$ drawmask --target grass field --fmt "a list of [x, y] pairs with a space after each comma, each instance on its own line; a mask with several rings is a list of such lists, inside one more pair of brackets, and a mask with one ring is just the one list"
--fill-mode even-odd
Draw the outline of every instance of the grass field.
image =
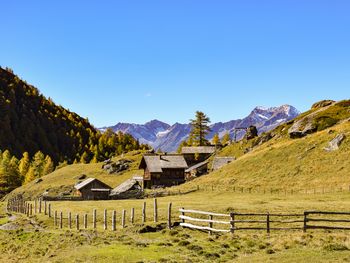
[[[24, 218], [19, 218], [23, 229], [8, 232], [0, 231], [0, 237], [3, 241], [0, 246], [1, 255], [0, 261], [15, 262], [21, 261], [26, 262], [350, 262], [350, 241], [349, 232], [337, 231], [309, 231], [305, 234], [301, 231], [273, 232], [269, 236], [263, 231], [246, 232], [238, 231], [233, 237], [229, 234], [208, 236], [207, 233], [176, 227], [172, 230], [168, 230], [161, 224], [165, 222], [168, 202], [173, 202], [173, 221], [178, 221], [177, 209], [181, 207], [216, 212], [227, 213], [233, 209], [240, 212], [295, 212], [299, 213], [305, 210], [350, 210], [350, 193], [296, 195], [292, 196], [207, 192], [201, 191], [187, 195], [158, 198], [159, 212], [159, 223], [152, 223], [152, 209], [153, 199], [142, 200], [73, 202], [52, 202], [53, 210], [63, 211], [65, 218], [68, 211], [81, 214], [89, 213], [89, 230], [69, 230], [64, 220], [64, 229], [61, 230], [53, 227], [53, 219], [43, 215], [36, 215], [31, 219], [44, 228], [37, 232], [25, 227]], [[102, 230], [103, 209], [110, 211], [116, 210], [118, 215], [118, 228], [116, 232]], [[141, 209], [143, 201], [147, 201], [147, 226], [159, 227], [159, 231], [152, 233], [139, 233], [146, 227], [140, 225], [141, 217]], [[122, 209], [126, 209], [128, 218], [131, 207], [135, 208], [135, 225], [133, 226], [127, 221], [126, 228], [122, 229], [120, 225], [120, 216]], [[98, 231], [91, 230], [91, 212], [95, 207], [98, 212]]]

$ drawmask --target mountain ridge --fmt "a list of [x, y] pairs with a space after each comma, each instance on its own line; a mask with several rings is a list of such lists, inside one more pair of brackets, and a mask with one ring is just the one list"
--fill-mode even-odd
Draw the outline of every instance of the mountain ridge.
[[[187, 139], [191, 129], [190, 124], [184, 124], [176, 122], [175, 124], [171, 125], [165, 122], [154, 119], [144, 124], [126, 123], [120, 122], [113, 126], [100, 128], [102, 129], [99, 130], [104, 131], [109, 128], [116, 132], [130, 133], [133, 137], [138, 139], [142, 143], [148, 144], [156, 150], [160, 149], [163, 151], [170, 152], [175, 151], [183, 140]], [[233, 139], [234, 133], [234, 128], [241, 127], [248, 127], [252, 125], [257, 126], [259, 133], [260, 133], [272, 130], [279, 125], [289, 121], [297, 117], [300, 113], [296, 108], [287, 104], [276, 107], [265, 107], [259, 106], [255, 107], [247, 117], [240, 119], [232, 120], [225, 122], [217, 122], [210, 125], [211, 131], [206, 138], [212, 139], [215, 133], [218, 133], [220, 138], [224, 136], [228, 132]], [[244, 132], [237, 132], [237, 139], [241, 139], [244, 135]]]

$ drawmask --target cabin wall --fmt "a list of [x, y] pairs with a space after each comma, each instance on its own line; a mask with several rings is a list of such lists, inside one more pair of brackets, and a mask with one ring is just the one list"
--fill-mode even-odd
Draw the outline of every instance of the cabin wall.
[[92, 189], [108, 189], [104, 184], [98, 181], [95, 181], [90, 184], [81, 189], [80, 188], [81, 197], [85, 200], [108, 200], [109, 198], [109, 192], [98, 192], [90, 190]]
[[163, 173], [159, 174], [152, 174], [151, 178], [150, 183], [147, 188], [149, 188], [153, 186], [163, 186], [168, 187], [181, 184], [185, 182], [185, 173], [184, 169], [163, 169]]

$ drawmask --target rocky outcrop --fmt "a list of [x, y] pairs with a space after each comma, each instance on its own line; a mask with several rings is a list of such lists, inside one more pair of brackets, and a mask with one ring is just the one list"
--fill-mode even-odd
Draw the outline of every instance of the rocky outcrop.
[[247, 129], [245, 136], [245, 139], [250, 140], [257, 137], [258, 135], [258, 131], [256, 127], [257, 126], [249, 126]]
[[316, 125], [313, 122], [313, 118], [310, 116], [308, 116], [294, 123], [288, 131], [289, 136], [292, 138], [300, 138], [305, 136], [308, 134], [314, 133], [317, 129]]
[[319, 109], [330, 105], [336, 102], [333, 100], [323, 100], [318, 102], [317, 102], [313, 104], [311, 108], [314, 109]]
[[106, 171], [110, 174], [116, 174], [129, 169], [131, 161], [129, 160], [123, 159], [113, 163], [113, 162], [109, 160], [105, 161], [104, 166], [103, 164], [102, 169]]
[[330, 141], [328, 147], [325, 147], [324, 150], [329, 152], [334, 151], [339, 149], [339, 147], [346, 137], [344, 134], [338, 134], [334, 139]]

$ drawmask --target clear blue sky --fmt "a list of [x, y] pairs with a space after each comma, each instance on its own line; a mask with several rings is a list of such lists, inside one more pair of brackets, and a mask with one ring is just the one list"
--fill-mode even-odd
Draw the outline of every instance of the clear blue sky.
[[297, 0], [255, 1], [245, 0], [215, 1], [195, 0], [158, 1], [146, 0], [75, 1], [2, 0], [1, 7], [0, 65], [11, 67], [19, 76], [40, 89], [42, 93], [56, 102], [89, 119], [96, 126], [112, 125], [120, 121], [141, 123], [156, 118], [171, 123], [188, 121], [196, 110], [203, 110], [213, 121], [225, 121], [246, 116], [255, 105], [274, 106], [289, 103], [304, 111], [314, 102], [323, 99], [339, 99], [350, 98], [350, 0]]

